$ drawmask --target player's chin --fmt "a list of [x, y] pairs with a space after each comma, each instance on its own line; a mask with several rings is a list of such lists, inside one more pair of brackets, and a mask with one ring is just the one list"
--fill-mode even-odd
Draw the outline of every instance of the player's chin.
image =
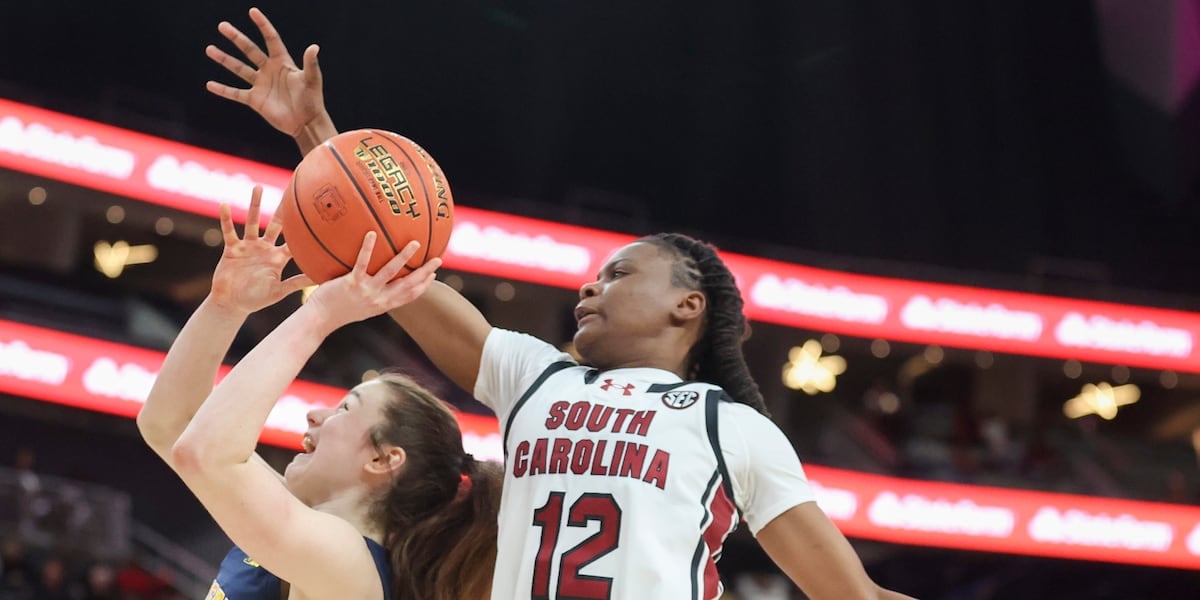
[[285, 478], [289, 480], [298, 476], [303, 473], [307, 464], [311, 459], [311, 455], [306, 453], [297, 454], [285, 467], [283, 474]]
[[585, 323], [580, 325], [573, 337], [573, 345], [576, 352], [582, 357], [587, 357], [594, 346], [599, 335], [598, 328], [593, 324]]

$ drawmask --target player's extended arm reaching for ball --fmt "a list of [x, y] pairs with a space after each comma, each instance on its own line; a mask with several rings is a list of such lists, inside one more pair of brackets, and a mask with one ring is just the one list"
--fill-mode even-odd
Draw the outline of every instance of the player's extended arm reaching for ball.
[[302, 59], [303, 69], [297, 66], [274, 27], [259, 9], [253, 7], [248, 14], [263, 36], [266, 48], [266, 53], [253, 41], [229, 22], [220, 22], [217, 30], [238, 48], [250, 63], [243, 62], [214, 45], [207, 46], [206, 53], [208, 57], [252, 87], [238, 88], [214, 81], [207, 81], [206, 88], [213, 94], [250, 107], [279, 131], [295, 139], [303, 156], [323, 141], [336, 135], [337, 131], [324, 105], [323, 82], [318, 60], [319, 47], [314, 44], [307, 47]]
[[172, 447], [189, 424], [212, 389], [218, 370], [238, 331], [250, 314], [274, 304], [289, 295], [312, 283], [307, 276], [299, 275], [286, 279], [280, 277], [291, 256], [286, 245], [276, 245], [281, 228], [279, 220], [272, 220], [264, 233], [260, 233], [261, 188], [254, 189], [249, 206], [244, 236], [238, 237], [227, 205], [222, 206], [220, 223], [224, 239], [222, 256], [214, 272], [210, 293], [184, 327], [169, 351], [153, 387], [137, 418], [138, 427], [148, 445], [170, 465]]

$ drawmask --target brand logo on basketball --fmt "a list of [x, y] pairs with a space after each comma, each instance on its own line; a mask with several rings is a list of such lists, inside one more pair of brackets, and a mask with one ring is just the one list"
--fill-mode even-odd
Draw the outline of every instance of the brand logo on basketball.
[[420, 217], [421, 213], [417, 211], [417, 201], [415, 193], [401, 164], [383, 144], [370, 142], [377, 136], [367, 136], [360, 139], [359, 146], [354, 149], [355, 156], [367, 167], [378, 186], [377, 190], [382, 192], [393, 213], [398, 216], [405, 212], [413, 219]]
[[689, 407], [696, 403], [700, 397], [699, 391], [669, 391], [662, 394], [662, 400], [663, 404], [670, 408], [677, 409], [684, 409]]
[[317, 214], [325, 221], [329, 223], [335, 222], [348, 212], [344, 201], [338, 193], [336, 188], [327, 184], [319, 190], [313, 199]]

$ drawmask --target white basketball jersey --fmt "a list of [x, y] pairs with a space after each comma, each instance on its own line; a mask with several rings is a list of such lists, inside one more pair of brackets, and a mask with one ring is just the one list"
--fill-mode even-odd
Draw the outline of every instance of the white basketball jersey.
[[625, 369], [603, 373], [564, 362], [552, 364], [510, 411], [503, 426], [507, 476], [501, 510], [506, 519], [517, 516], [525, 507], [527, 532], [517, 531], [510, 522], [499, 544], [503, 554], [519, 552], [514, 594], [524, 590], [530, 598], [565, 599], [645, 598], [707, 600], [721, 595], [715, 563], [725, 539], [741, 521], [717, 445], [716, 410], [723, 392], [713, 385], [680, 381], [670, 373], [654, 369]]
[[722, 594], [716, 564], [723, 542], [744, 517], [754, 534], [784, 511], [815, 498], [789, 441], [770, 420], [747, 406], [722, 399], [724, 391], [710, 384], [683, 381], [670, 371], [640, 368], [599, 371], [577, 365], [551, 345], [526, 335], [494, 328], [486, 341], [475, 391], [476, 397], [496, 410], [503, 436], [506, 474], [499, 518], [498, 556], [491, 598], [498, 600], [532, 599], [559, 600], [713, 600]]

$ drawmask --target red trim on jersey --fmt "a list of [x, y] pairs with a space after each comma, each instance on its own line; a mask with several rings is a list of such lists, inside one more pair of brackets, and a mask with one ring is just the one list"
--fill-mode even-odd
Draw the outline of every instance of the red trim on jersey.
[[716, 558], [720, 552], [725, 538], [731, 533], [738, 521], [734, 504], [726, 493], [724, 485], [717, 485], [716, 490], [708, 507], [708, 511], [712, 518], [708, 526], [703, 532], [702, 537], [709, 551], [704, 569], [704, 593], [703, 598], [707, 600], [714, 600], [720, 595], [720, 581], [716, 566]]

